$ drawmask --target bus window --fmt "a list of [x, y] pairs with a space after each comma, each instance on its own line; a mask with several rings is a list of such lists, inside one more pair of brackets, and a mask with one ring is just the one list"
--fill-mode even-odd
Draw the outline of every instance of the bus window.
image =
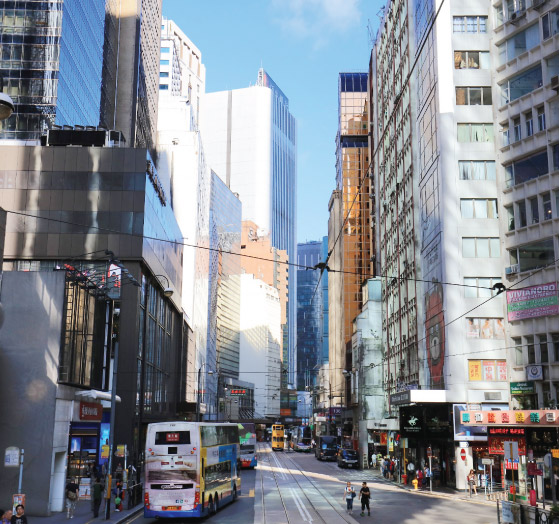
[[190, 431], [177, 431], [173, 432], [169, 431], [163, 432], [156, 432], [154, 444], [157, 445], [179, 444], [190, 444]]

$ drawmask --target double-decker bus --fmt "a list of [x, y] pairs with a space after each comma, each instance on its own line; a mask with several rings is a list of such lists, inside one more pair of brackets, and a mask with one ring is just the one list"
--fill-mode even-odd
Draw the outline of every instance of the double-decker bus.
[[299, 426], [294, 429], [292, 436], [291, 444], [293, 451], [302, 451], [307, 452], [311, 451], [312, 433], [310, 426]]
[[284, 426], [279, 424], [273, 424], [272, 427], [272, 451], [282, 450], [283, 452], [284, 446]]
[[241, 468], [253, 468], [257, 466], [256, 439], [255, 427], [254, 423], [238, 423], [239, 431], [240, 455]]
[[239, 438], [238, 424], [222, 423], [178, 422], [149, 423], [147, 431], [145, 459], [144, 516], [154, 518], [178, 518], [199, 517], [216, 513], [220, 506], [237, 499], [241, 492], [241, 481], [237, 469]]

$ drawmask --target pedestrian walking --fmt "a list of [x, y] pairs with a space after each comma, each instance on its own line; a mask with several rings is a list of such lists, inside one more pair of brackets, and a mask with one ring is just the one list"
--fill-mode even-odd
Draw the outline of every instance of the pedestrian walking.
[[395, 464], [395, 462], [393, 458], [390, 461], [389, 467], [390, 479], [390, 480], [394, 480]]
[[361, 501], [361, 516], [365, 516], [365, 507], [368, 512], [368, 516], [371, 516], [370, 509], [370, 490], [366, 482], [362, 482], [362, 487], [359, 494], [359, 497]]
[[76, 481], [78, 479], [74, 479], [67, 483], [65, 490], [66, 500], [67, 515], [67, 519], [74, 518], [74, 513], [76, 506], [78, 498], [79, 487]]
[[471, 469], [470, 472], [467, 477], [467, 482], [469, 486], [470, 496], [470, 498], [472, 494], [472, 490], [473, 490], [477, 496], [477, 492], [476, 479], [475, 473], [473, 469]]
[[92, 487], [93, 514], [96, 519], [99, 515], [99, 511], [102, 500], [103, 492], [103, 486], [101, 482], [99, 477], [97, 477]]
[[426, 464], [424, 472], [424, 483], [426, 487], [430, 482], [430, 480], [432, 473], [429, 467]]
[[372, 456], [371, 464], [374, 469], [376, 469], [377, 465], [377, 455], [373, 453]]
[[12, 510], [8, 510], [4, 512], [3, 510], [0, 510], [1, 516], [1, 521], [0, 519], [1, 524], [11, 524], [11, 518], [13, 515], [13, 514]]
[[418, 482], [419, 488], [422, 489], [424, 484], [424, 475], [422, 470], [420, 469], [418, 469], [416, 477]]
[[27, 518], [24, 514], [24, 506], [20, 504], [16, 506], [16, 514], [11, 516], [11, 524], [28, 524]]
[[347, 509], [346, 510], [348, 514], [352, 514], [353, 512], [353, 499], [354, 499], [356, 495], [355, 491], [351, 485], [351, 482], [348, 481], [346, 486], [345, 489], [344, 497], [346, 502]]

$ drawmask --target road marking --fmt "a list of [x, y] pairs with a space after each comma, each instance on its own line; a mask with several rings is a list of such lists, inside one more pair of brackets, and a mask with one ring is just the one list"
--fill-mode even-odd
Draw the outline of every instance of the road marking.
[[304, 504], [297, 493], [294, 488], [290, 488], [291, 493], [294, 500], [301, 515], [302, 519], [306, 522], [312, 522], [313, 520], [311, 516], [307, 510]]
[[282, 465], [277, 457], [273, 454], [270, 456], [272, 456], [274, 460], [279, 471], [279, 473], [281, 477], [283, 480], [287, 480], [286, 470], [285, 469]]

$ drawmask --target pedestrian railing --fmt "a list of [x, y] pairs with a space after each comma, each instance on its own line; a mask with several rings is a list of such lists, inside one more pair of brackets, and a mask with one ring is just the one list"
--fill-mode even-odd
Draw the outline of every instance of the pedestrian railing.
[[132, 509], [143, 501], [143, 483], [136, 483], [127, 487], [127, 499], [128, 497], [127, 509]]

